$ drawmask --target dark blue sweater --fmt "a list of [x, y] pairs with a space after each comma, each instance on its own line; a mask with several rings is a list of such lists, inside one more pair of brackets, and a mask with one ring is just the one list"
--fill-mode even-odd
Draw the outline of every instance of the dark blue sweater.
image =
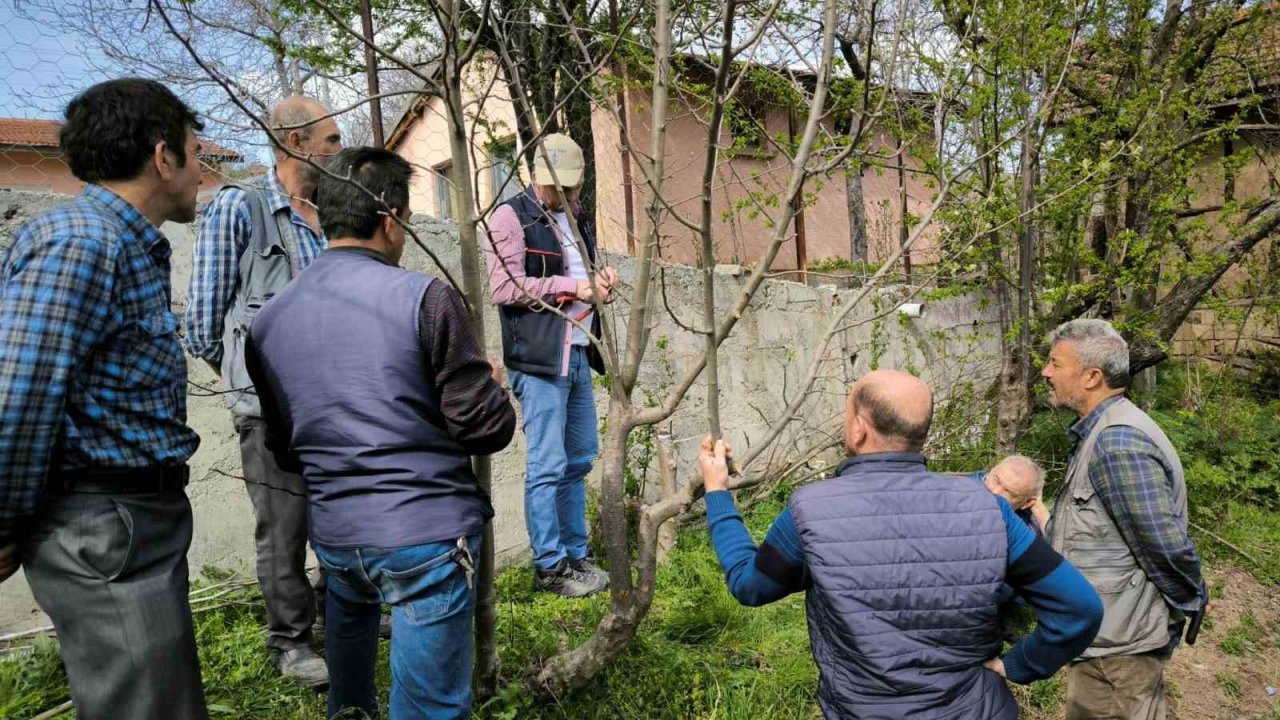
[[[1101, 602], [1086, 579], [1019, 518], [1005, 500], [999, 499], [1008, 538], [1007, 582], [1034, 608], [1038, 622], [1035, 630], [1012, 647], [1003, 657], [1007, 679], [1023, 684], [1052, 676], [1058, 669], [1084, 651], [1095, 636], [1102, 617]], [[801, 542], [789, 509], [777, 516], [759, 549], [752, 541], [728, 491], [717, 491], [706, 494], [711, 537], [732, 594], [744, 605], [760, 606], [805, 589], [809, 583]]]

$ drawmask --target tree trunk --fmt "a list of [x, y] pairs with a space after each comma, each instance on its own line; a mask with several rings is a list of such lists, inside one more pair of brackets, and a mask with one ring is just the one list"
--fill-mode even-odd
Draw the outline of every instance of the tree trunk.
[[[656, 441], [657, 457], [661, 483], [661, 496], [664, 501], [670, 500], [677, 495], [677, 476], [678, 470], [675, 459], [671, 451], [671, 437], [668, 431], [658, 434]], [[660, 525], [657, 540], [657, 561], [659, 565], [665, 564], [669, 557], [670, 550], [674, 548], [677, 540], [676, 517], [671, 518]]]
[[[444, 0], [442, 5], [452, 27], [446, 29], [444, 94], [448, 113], [451, 156], [451, 180], [454, 186], [455, 215], [459, 220], [459, 238], [463, 293], [466, 298], [473, 330], [478, 341], [484, 346], [486, 336], [483, 310], [485, 303], [485, 281], [481, 269], [477, 230], [479, 223], [472, 180], [471, 143], [467, 131], [461, 88], [465, 69], [457, 52], [459, 44], [454, 36], [461, 30], [459, 5], [453, 0]], [[496, 625], [496, 599], [494, 587], [495, 553], [492, 523], [486, 523], [482, 535], [481, 555], [478, 564], [475, 627], [475, 684], [477, 698], [486, 699], [496, 692], [498, 662], [494, 633]], [[491, 462], [489, 457], [475, 457], [472, 464], [479, 487], [486, 495], [491, 494]]]
[[865, 266], [869, 261], [867, 234], [867, 219], [861, 167], [861, 162], [851, 161], [845, 171], [846, 183], [846, 200], [850, 231], [850, 259], [853, 263]]
[[556, 698], [583, 686], [609, 662], [624, 650], [633, 638], [651, 600], [652, 588], [647, 593], [635, 591], [631, 571], [631, 548], [625, 485], [626, 439], [632, 429], [627, 399], [613, 396], [609, 404], [607, 426], [600, 458], [602, 473], [600, 511], [610, 575], [610, 608], [592, 635], [583, 645], [553, 657], [535, 677], [531, 691], [544, 698]]
[[1012, 329], [1017, 331], [1011, 339], [1008, 327], [1004, 335], [1004, 347], [997, 399], [997, 431], [995, 450], [997, 458], [1014, 452], [1018, 440], [1028, 427], [1032, 408], [1031, 387], [1036, 377], [1031, 366], [1031, 334], [1035, 249], [1035, 227], [1034, 220], [1038, 159], [1038, 132], [1034, 121], [1035, 103], [1028, 103], [1025, 112], [1020, 155], [1018, 200], [1019, 218], [1017, 243], [1018, 275], [1017, 300]]
[[1271, 199], [1253, 212], [1251, 217], [1242, 228], [1216, 247], [1205, 260], [1202, 271], [1182, 277], [1156, 305], [1151, 314], [1151, 325], [1157, 340], [1130, 341], [1130, 372], [1134, 373], [1155, 365], [1169, 356], [1162, 344], [1171, 340], [1190, 312], [1230, 267], [1238, 262], [1260, 242], [1271, 236], [1280, 225], [1280, 199]]

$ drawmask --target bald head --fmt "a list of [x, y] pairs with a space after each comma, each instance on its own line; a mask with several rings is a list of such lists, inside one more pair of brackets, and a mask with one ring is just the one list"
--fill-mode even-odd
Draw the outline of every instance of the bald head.
[[1029, 507], [1035, 499], [1042, 495], [1046, 476], [1045, 470], [1032, 459], [1021, 455], [1010, 455], [995, 465], [987, 474], [985, 484], [990, 491], [1005, 498], [1014, 508], [1019, 510]]
[[908, 373], [895, 370], [875, 370], [853, 384], [849, 394], [846, 418], [846, 441], [851, 451], [862, 454], [874, 452], [901, 451], [917, 452], [923, 449], [931, 424], [933, 412], [933, 401], [930, 389], [922, 380]]
[[271, 110], [267, 122], [276, 141], [274, 149], [278, 162], [289, 158], [290, 153], [305, 157], [328, 157], [342, 150], [341, 135], [334, 117], [327, 117], [330, 113], [328, 108], [314, 99], [299, 95], [286, 97]]
[[[328, 108], [314, 99], [299, 95], [294, 95], [284, 99], [273, 108], [268, 117], [268, 124], [276, 141], [274, 149], [278, 171], [289, 192], [305, 191], [305, 185], [313, 189], [316, 171], [307, 159], [315, 161], [335, 155], [343, 149], [340, 131]], [[290, 177], [296, 177], [304, 186], [290, 187]]]
[[295, 131], [304, 140], [310, 138], [313, 130], [312, 124], [318, 117], [328, 114], [328, 109], [314, 99], [299, 95], [295, 95], [286, 98], [272, 108], [268, 117], [268, 124], [276, 138], [282, 144], [286, 144], [290, 132]]

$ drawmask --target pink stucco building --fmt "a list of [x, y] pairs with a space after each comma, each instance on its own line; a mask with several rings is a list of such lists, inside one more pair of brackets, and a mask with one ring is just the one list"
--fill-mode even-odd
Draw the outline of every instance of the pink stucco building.
[[[773, 233], [756, 205], [782, 195], [788, 178], [789, 160], [763, 141], [743, 152], [722, 151], [713, 196], [713, 234], [719, 263], [752, 263], [761, 257]], [[477, 203], [482, 214], [524, 183], [504, 185], [503, 180], [511, 175], [518, 144], [514, 111], [504, 86], [490, 65], [476, 61], [463, 89], [475, 162], [473, 184], [478, 190]], [[411, 102], [388, 137], [387, 145], [410, 161], [418, 169], [410, 197], [414, 211], [452, 218], [449, 172], [451, 159], [443, 99], [423, 95]], [[601, 246], [616, 252], [629, 251], [625, 206], [627, 192], [632, 194], [634, 237], [643, 243], [651, 235], [646, 209], [648, 196], [639, 167], [632, 160], [632, 184], [624, 183], [621, 128], [610, 108], [596, 106], [592, 119], [597, 200], [596, 215]], [[788, 238], [773, 266], [778, 269], [796, 269], [799, 256], [810, 262], [830, 258], [850, 259], [850, 215], [843, 169], [811, 179], [804, 188], [806, 200], [801, 221], [788, 229]], [[696, 222], [701, 214], [701, 185], [707, 147], [705, 108], [673, 93], [666, 119], [665, 174], [662, 192], [677, 212]], [[867, 222], [869, 259], [873, 263], [886, 257], [898, 246], [901, 210], [898, 174], [892, 169], [866, 168], [862, 177]], [[672, 262], [693, 263], [698, 256], [699, 240], [680, 220], [667, 216], [660, 227], [660, 256]], [[631, 142], [642, 156], [650, 153], [650, 93], [633, 88], [627, 98]], [[762, 105], [756, 116], [769, 136], [785, 137], [792, 128], [801, 133], [808, 109]], [[932, 198], [932, 190], [921, 174], [906, 172], [907, 212], [921, 214]], [[925, 235], [912, 249], [915, 262], [928, 262], [936, 253], [932, 235]], [[727, 122], [720, 139], [722, 149], [734, 145], [735, 138]], [[797, 252], [797, 225], [803, 226], [803, 251]], [[887, 147], [888, 138], [882, 135], [873, 146]]]
[[[77, 194], [85, 184], [74, 177], [62, 157], [58, 136], [62, 123], [57, 121], [13, 118], [0, 118], [0, 190], [25, 190]], [[200, 160], [215, 174], [222, 163], [241, 161], [240, 155], [202, 139], [204, 151]], [[206, 190], [221, 183], [211, 183], [206, 179]]]

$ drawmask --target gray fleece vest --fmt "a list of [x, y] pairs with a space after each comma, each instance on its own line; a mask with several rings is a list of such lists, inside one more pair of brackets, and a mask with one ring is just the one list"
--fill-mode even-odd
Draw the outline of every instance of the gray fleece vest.
[[291, 209], [287, 206], [272, 214], [268, 200], [269, 189], [255, 184], [227, 184], [245, 192], [251, 218], [251, 231], [248, 245], [238, 261], [238, 288], [224, 319], [221, 373], [226, 391], [225, 400], [234, 416], [261, 417], [259, 400], [245, 366], [244, 354], [245, 338], [256, 315], [267, 301], [284, 289], [299, 270], [298, 238], [291, 219]]
[[1177, 452], [1163, 432], [1148, 415], [1125, 398], [1121, 398], [1105, 410], [1087, 438], [1083, 440], [1071, 459], [1064, 488], [1055, 505], [1049, 528], [1051, 544], [1091, 582], [1102, 601], [1104, 614], [1101, 627], [1094, 641], [1081, 657], [1093, 658], [1135, 654], [1163, 648], [1170, 642], [1170, 624], [1181, 620], [1181, 613], [1169, 607], [1157, 587], [1148, 579], [1114, 522], [1109, 511], [1096, 495], [1088, 474], [1089, 463], [1099, 436], [1104, 429], [1114, 426], [1131, 426], [1146, 435], [1162, 454], [1166, 467], [1172, 470], [1171, 482], [1175, 520], [1185, 528], [1187, 521], [1186, 490], [1183, 471]]
[[1015, 720], [1017, 704], [1002, 679], [981, 664], [1001, 651], [996, 600], [1005, 577], [1008, 542], [1004, 519], [994, 496], [978, 483], [927, 471], [922, 455], [911, 453], [880, 453], [847, 460], [836, 477], [797, 490], [790, 504], [813, 583], [806, 596], [812, 650], [820, 672], [819, 701], [826, 717], [868, 720]]

